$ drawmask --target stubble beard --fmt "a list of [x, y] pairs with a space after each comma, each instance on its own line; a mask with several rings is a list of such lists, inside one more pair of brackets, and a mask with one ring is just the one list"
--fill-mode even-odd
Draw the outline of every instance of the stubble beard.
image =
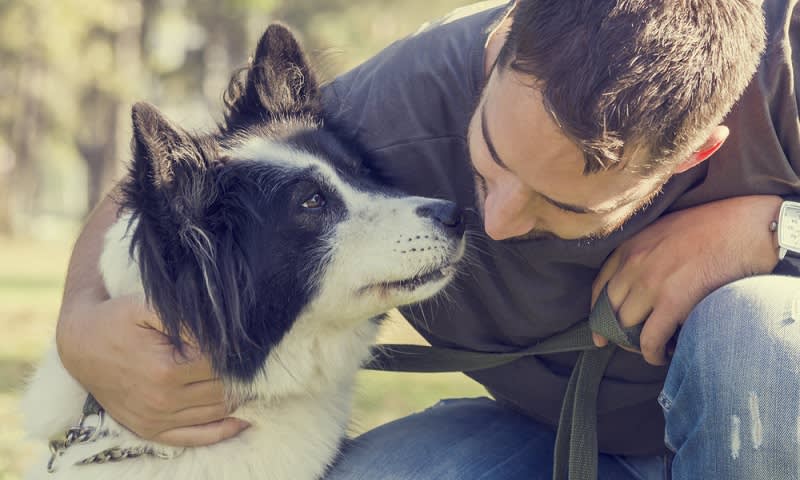
[[[598, 230], [576, 238], [563, 238], [551, 231], [539, 229], [535, 228], [525, 234], [504, 239], [505, 242], [533, 241], [538, 240], [551, 240], [555, 239], [562, 240], [582, 242], [591, 242], [605, 238], [609, 236], [618, 230], [631, 218], [640, 211], [648, 206], [659, 195], [666, 180], [662, 180], [659, 184], [650, 194], [639, 202], [635, 208], [631, 209], [629, 213], [614, 222], [609, 224]], [[485, 203], [487, 192], [486, 181], [476, 170], [470, 157], [470, 164], [473, 174], [475, 207], [479, 215], [482, 224], [485, 218]]]

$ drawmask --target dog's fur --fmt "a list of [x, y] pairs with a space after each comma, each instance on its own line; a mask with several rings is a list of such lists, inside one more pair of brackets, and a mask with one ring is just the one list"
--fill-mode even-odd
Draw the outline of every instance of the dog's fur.
[[[183, 338], [193, 338], [206, 354], [225, 383], [230, 402], [242, 406], [233, 414], [253, 425], [235, 438], [207, 447], [180, 449], [147, 442], [108, 417], [106, 435], [92, 442], [72, 445], [56, 462], [56, 473], [46, 474], [44, 460], [33, 467], [28, 479], [192, 479], [312, 480], [321, 477], [336, 455], [347, 424], [355, 374], [367, 357], [382, 314], [393, 307], [430, 298], [448, 283], [465, 248], [459, 210], [451, 202], [400, 195], [367, 179], [355, 146], [345, 144], [323, 126], [318, 86], [294, 37], [286, 28], [274, 24], [263, 34], [249, 68], [233, 80], [226, 96], [225, 120], [213, 134], [192, 135], [173, 125], [152, 107], [141, 103], [133, 108], [133, 162], [122, 188], [120, 218], [108, 232], [100, 266], [109, 295], [142, 294], [158, 313], [172, 342], [180, 349]], [[53, 347], [35, 376], [23, 401], [29, 431], [43, 445], [77, 422], [87, 393], [64, 369]], [[75, 466], [75, 462], [109, 448], [148, 445], [157, 453], [176, 456], [168, 461], [152, 455], [101, 465]]]

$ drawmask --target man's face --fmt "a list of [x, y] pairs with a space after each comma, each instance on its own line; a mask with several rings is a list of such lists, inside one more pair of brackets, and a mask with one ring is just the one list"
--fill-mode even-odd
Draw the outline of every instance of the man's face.
[[664, 175], [644, 179], [627, 171], [606, 171], [588, 175], [583, 175], [584, 161], [582, 151], [563, 134], [544, 106], [539, 91], [532, 87], [532, 80], [512, 70], [495, 68], [490, 75], [469, 126], [468, 143], [476, 180], [477, 204], [484, 221], [486, 233], [494, 240], [536, 238], [555, 236], [566, 239], [604, 236], [615, 230], [658, 192], [665, 179]]

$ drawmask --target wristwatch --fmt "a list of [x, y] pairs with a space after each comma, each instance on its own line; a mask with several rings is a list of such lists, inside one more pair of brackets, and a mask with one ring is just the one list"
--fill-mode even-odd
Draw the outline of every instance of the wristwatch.
[[780, 212], [775, 227], [777, 234], [779, 250], [778, 251], [779, 260], [783, 260], [786, 255], [800, 257], [800, 202], [786, 200], [781, 205]]

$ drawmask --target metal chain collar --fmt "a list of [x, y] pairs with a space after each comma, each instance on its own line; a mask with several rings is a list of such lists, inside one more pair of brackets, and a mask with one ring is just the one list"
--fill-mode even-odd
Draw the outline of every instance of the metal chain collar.
[[74, 465], [80, 465], [101, 464], [111, 462], [116, 462], [131, 458], [135, 458], [147, 454], [155, 454], [152, 448], [142, 446], [126, 448], [116, 447], [107, 449], [99, 453], [78, 462]]
[[[89, 443], [108, 435], [108, 431], [102, 428], [105, 422], [105, 413], [101, 408], [97, 412], [89, 413], [84, 412], [81, 416], [77, 425], [69, 428], [66, 432], [63, 438], [51, 440], [49, 446], [51, 456], [47, 464], [47, 471], [52, 474], [56, 469], [55, 464], [57, 459], [63, 455], [72, 445]], [[97, 421], [95, 425], [91, 425], [87, 424], [87, 420], [95, 417]]]
[[[105, 422], [105, 411], [90, 395], [87, 399], [83, 412], [77, 425], [69, 428], [61, 439], [55, 439], [50, 441], [49, 445], [51, 456], [47, 464], [47, 470], [50, 474], [56, 471], [56, 462], [73, 444], [82, 444], [94, 442], [109, 435], [109, 429], [103, 429]], [[150, 446], [141, 445], [127, 448], [115, 447], [109, 448], [91, 456], [78, 461], [74, 465], [88, 465], [122, 461], [126, 459], [136, 458], [145, 455], [151, 455], [166, 459], [172, 458], [181, 452], [174, 453], [158, 452]], [[91, 419], [97, 422], [86, 422]]]

